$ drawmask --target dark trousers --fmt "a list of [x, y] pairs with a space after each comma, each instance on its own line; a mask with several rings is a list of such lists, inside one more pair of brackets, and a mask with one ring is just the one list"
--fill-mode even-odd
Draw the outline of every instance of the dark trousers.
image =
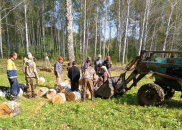
[[19, 94], [20, 90], [19, 84], [17, 78], [12, 78], [14, 79], [9, 79], [10, 84], [11, 88], [10, 90], [11, 92], [11, 96], [14, 97], [15, 97]]
[[78, 91], [79, 86], [79, 82], [75, 82], [71, 81], [71, 91]]

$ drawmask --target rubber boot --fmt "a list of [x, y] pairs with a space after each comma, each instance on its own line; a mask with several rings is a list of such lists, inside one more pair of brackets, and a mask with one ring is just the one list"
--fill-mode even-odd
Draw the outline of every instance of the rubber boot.
[[83, 97], [82, 101], [85, 102], [86, 94], [87, 93], [83, 92]]
[[92, 91], [91, 95], [91, 99], [93, 102], [94, 98], [94, 93]]
[[11, 101], [19, 102], [19, 101], [16, 96], [12, 97], [11, 96]]

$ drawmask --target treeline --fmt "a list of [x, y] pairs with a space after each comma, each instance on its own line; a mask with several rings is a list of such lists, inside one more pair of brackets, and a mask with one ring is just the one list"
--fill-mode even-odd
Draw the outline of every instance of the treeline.
[[[74, 31], [73, 36], [73, 40], [75, 60], [80, 62], [88, 56], [96, 58], [98, 54], [102, 54], [103, 58], [110, 54], [113, 62], [121, 62], [123, 63], [128, 62], [134, 57], [139, 54], [142, 49], [151, 50], [181, 50], [182, 46], [181, 41], [182, 23], [181, 25], [182, 15], [181, 9], [182, 3], [180, 0], [172, 0], [168, 1], [164, 0], [72, 0], [73, 29]], [[1, 58], [8, 58], [10, 52], [15, 50], [22, 59], [28, 51], [32, 52], [37, 59], [43, 59], [46, 53], [51, 58], [57, 58], [60, 54], [65, 60], [68, 56], [67, 39], [66, 35], [67, 31], [66, 24], [66, 0], [0, 0], [0, 54]]]

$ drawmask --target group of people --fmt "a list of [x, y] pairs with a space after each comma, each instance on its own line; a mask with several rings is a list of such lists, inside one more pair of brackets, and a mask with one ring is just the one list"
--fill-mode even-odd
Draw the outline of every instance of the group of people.
[[[23, 63], [24, 61], [23, 71], [25, 75], [25, 77], [27, 88], [27, 96], [30, 100], [30, 98], [35, 98], [36, 96], [35, 90], [36, 88], [36, 80], [39, 79], [39, 76], [36, 69], [36, 65], [32, 58], [34, 58], [30, 52], [28, 52], [26, 57], [24, 58]], [[7, 72], [8, 80], [9, 80], [11, 88], [10, 87], [10, 91], [11, 97], [10, 95], [10, 100], [12, 100], [16, 101], [21, 100], [18, 96], [20, 89], [19, 84], [17, 78], [17, 71], [16, 66], [14, 62], [17, 58], [17, 53], [15, 52], [11, 52], [10, 55], [10, 59], [7, 60], [7, 66], [6, 64]]]
[[[91, 57], [87, 57], [87, 59], [83, 61], [81, 67], [82, 75], [81, 80], [82, 78], [82, 85], [83, 95], [82, 100], [85, 101], [86, 96], [86, 92], [88, 88], [91, 94], [91, 99], [93, 100], [94, 97], [93, 88], [96, 84], [101, 85], [98, 83], [105, 82], [111, 74], [110, 71], [110, 70], [112, 66], [112, 62], [109, 55], [105, 61], [104, 62], [101, 58], [101, 54], [99, 54], [97, 59], [94, 61], [94, 65], [92, 62], [91, 64]], [[79, 67], [78, 69], [77, 65], [75, 61], [72, 62], [72, 66], [68, 71], [68, 77], [70, 78], [71, 84], [71, 90], [74, 91], [78, 91], [79, 86], [80, 72]]]
[[[67, 76], [70, 78], [71, 84], [71, 91], [78, 91], [79, 89], [79, 83], [80, 77], [82, 80], [82, 85], [83, 95], [82, 100], [85, 101], [86, 94], [87, 88], [88, 88], [91, 93], [91, 97], [92, 101], [94, 97], [93, 90], [93, 86], [94, 86], [101, 81], [105, 82], [110, 75], [111, 75], [110, 70], [112, 66], [112, 63], [109, 55], [104, 62], [101, 58], [101, 55], [99, 54], [97, 59], [92, 64], [91, 61], [91, 57], [87, 57], [87, 59], [82, 62], [81, 69], [82, 73], [82, 77], [81, 78], [80, 70], [77, 65], [76, 61], [72, 61], [72, 67], [69, 68]], [[25, 78], [27, 87], [27, 98], [35, 98], [36, 96], [35, 90], [36, 88], [36, 82], [39, 78], [39, 76], [37, 72], [36, 65], [33, 59], [34, 58], [30, 52], [28, 52], [26, 57], [24, 58], [23, 63], [24, 64], [23, 69], [23, 73], [25, 74]], [[13, 100], [21, 100], [18, 96], [20, 90], [17, 78], [17, 70], [14, 62], [17, 58], [17, 53], [15, 52], [11, 52], [10, 55], [10, 59], [7, 60], [7, 73], [8, 79], [10, 83], [11, 88], [10, 91], [11, 95], [10, 99]], [[54, 73], [56, 77], [57, 83], [59, 86], [62, 80], [62, 69], [63, 58], [59, 57], [57, 62], [54, 65]]]

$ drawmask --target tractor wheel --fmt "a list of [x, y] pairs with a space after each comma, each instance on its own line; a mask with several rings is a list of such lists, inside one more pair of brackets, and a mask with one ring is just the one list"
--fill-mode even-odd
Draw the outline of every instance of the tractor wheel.
[[159, 85], [155, 84], [146, 84], [140, 87], [142, 88], [139, 89], [137, 94], [138, 102], [141, 106], [146, 106], [144, 105], [148, 106], [153, 105], [157, 106], [161, 104], [164, 100], [164, 95], [165, 95], [163, 90]]
[[170, 88], [166, 88], [165, 90], [164, 88], [165, 95], [165, 99], [169, 99], [173, 97], [175, 93], [175, 89]]

